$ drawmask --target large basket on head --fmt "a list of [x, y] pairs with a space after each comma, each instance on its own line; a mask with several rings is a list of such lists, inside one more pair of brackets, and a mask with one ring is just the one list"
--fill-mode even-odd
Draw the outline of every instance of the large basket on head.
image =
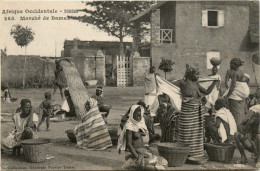
[[209, 158], [209, 160], [221, 162], [227, 163], [231, 163], [231, 161], [232, 161], [235, 149], [235, 145], [231, 144], [219, 143], [214, 144], [206, 143], [205, 146], [205, 148]]
[[47, 144], [51, 141], [48, 139], [39, 138], [37, 139], [31, 139], [23, 140], [21, 143], [23, 150], [24, 156], [27, 161], [31, 163], [36, 163], [43, 162], [47, 159], [46, 158], [48, 151], [48, 146]]
[[190, 147], [187, 145], [182, 144], [178, 142], [170, 143], [172, 142], [164, 142], [166, 143], [161, 143], [157, 144], [157, 148], [159, 152], [159, 155], [165, 158], [168, 162], [168, 166], [171, 167], [178, 167], [182, 166], [185, 162], [187, 158], [190, 151]]

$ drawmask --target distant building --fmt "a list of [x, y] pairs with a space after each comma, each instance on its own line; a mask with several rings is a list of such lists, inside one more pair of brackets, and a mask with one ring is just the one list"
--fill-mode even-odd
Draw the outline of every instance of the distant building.
[[[135, 24], [133, 49], [139, 52], [141, 56], [150, 57], [153, 65], [158, 69], [161, 58], [172, 59], [175, 63], [172, 71], [166, 77], [171, 80], [183, 78], [186, 64], [192, 64], [199, 68], [202, 75], [208, 75], [211, 71], [212, 66], [209, 61], [213, 57], [217, 57], [222, 59], [219, 73], [223, 79], [227, 70], [231, 59], [235, 57], [241, 58], [246, 63], [240, 68], [251, 75], [250, 83], [255, 85], [254, 73], [259, 79], [260, 70], [253, 72], [252, 65], [252, 54], [259, 54], [259, 1], [162, 1], [129, 20]], [[150, 22], [151, 30], [151, 43], [142, 46], [139, 35], [141, 22]], [[158, 73], [163, 74], [159, 69]]]
[[[84, 62], [85, 61], [78, 61], [78, 69], [82, 77], [83, 81], [86, 81], [86, 79], [95, 79], [100, 78], [100, 83], [105, 84], [105, 82], [109, 85], [115, 85], [116, 81], [116, 57], [119, 56], [120, 51], [119, 46], [120, 48], [120, 42], [110, 41], [82, 41], [76, 38], [73, 40], [65, 40], [64, 45], [64, 57], [71, 57], [79, 59], [80, 58], [85, 60], [88, 58], [88, 62], [86, 65], [82, 66]], [[104, 58], [104, 62], [103, 62], [101, 58], [96, 58], [96, 65], [99, 65], [98, 68], [91, 68], [95, 65], [95, 61], [90, 59], [92, 58], [90, 57], [94, 58], [99, 50], [103, 52]], [[132, 42], [124, 42], [124, 50], [126, 55], [130, 54], [130, 50], [132, 46]], [[101, 76], [98, 74], [102, 74], [105, 73], [105, 76], [106, 80], [101, 79]], [[96, 73], [93, 75], [94, 71]], [[104, 68], [103, 66], [102, 68], [103, 64], [104, 63]]]

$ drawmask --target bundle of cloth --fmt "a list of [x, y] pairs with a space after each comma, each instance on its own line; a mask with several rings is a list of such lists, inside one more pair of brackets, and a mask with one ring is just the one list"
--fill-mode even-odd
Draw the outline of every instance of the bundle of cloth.
[[[163, 93], [167, 94], [170, 98], [171, 99], [172, 105], [176, 110], [176, 111], [180, 111], [181, 109], [182, 101], [182, 97], [181, 92], [179, 87], [166, 80], [158, 75], [156, 75], [156, 81], [160, 91]], [[207, 89], [210, 86], [214, 80], [218, 80], [218, 78], [212, 77], [200, 77], [198, 81], [199, 83], [202, 87]], [[181, 80], [176, 80], [172, 82], [177, 82]]]
[[[246, 80], [244, 79], [242, 80], [242, 82], [237, 81], [234, 89], [232, 93], [229, 98], [237, 100], [244, 100], [249, 96], [250, 92], [249, 86], [248, 86], [247, 82], [244, 82], [243, 80]], [[228, 88], [223, 95], [222, 97], [224, 97], [228, 94], [229, 90]], [[249, 78], [251, 77], [247, 74], [244, 74], [244, 76], [245, 78]], [[231, 83], [229, 80], [229, 88]]]

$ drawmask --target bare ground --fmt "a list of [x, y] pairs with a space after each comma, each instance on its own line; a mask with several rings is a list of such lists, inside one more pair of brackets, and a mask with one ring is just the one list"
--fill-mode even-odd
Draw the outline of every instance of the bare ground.
[[[42, 131], [36, 134], [40, 137], [52, 139], [49, 145], [48, 154], [54, 157], [54, 159], [48, 160], [42, 163], [28, 163], [21, 157], [14, 157], [11, 155], [11, 151], [4, 151], [1, 155], [1, 168], [4, 170], [41, 170], [39, 169], [48, 170], [120, 170], [124, 162], [124, 154], [119, 155], [116, 151], [116, 146], [103, 151], [90, 151], [79, 149], [74, 144], [69, 141], [65, 132], [67, 129], [74, 129], [75, 125], [80, 121], [75, 120], [59, 122], [51, 122], [50, 127], [51, 131], [47, 132], [45, 130], [45, 123], [42, 124]], [[113, 106], [108, 118], [109, 126], [116, 127], [122, 117], [120, 115], [125, 113], [131, 105], [136, 103], [139, 100], [143, 98], [144, 87], [127, 87], [123, 88], [117, 87], [105, 87], [104, 90], [105, 101]], [[237, 167], [234, 163], [240, 156], [238, 151], [236, 148], [233, 160], [231, 164], [226, 164], [210, 161], [202, 165], [194, 165], [186, 164], [181, 167], [170, 167], [166, 170], [209, 170], [250, 169], [255, 169], [253, 161], [250, 157], [250, 153], [246, 153], [249, 161], [249, 165], [241, 167]], [[19, 105], [20, 100], [23, 98], [28, 98], [32, 100], [32, 106], [37, 107], [43, 99], [45, 91], [50, 91], [50, 89], [27, 89], [23, 90], [19, 89], [12, 89], [11, 92], [15, 97], [19, 97], [18, 102], [8, 103], [1, 103], [1, 113], [12, 113]], [[1, 134], [2, 138], [7, 136], [10, 130], [13, 129], [13, 124], [10, 120], [10, 117], [3, 115], [7, 122], [1, 122]], [[61, 104], [62, 100], [58, 91], [53, 98], [57, 104]], [[91, 96], [95, 93], [95, 89], [91, 88], [87, 90]], [[160, 132], [160, 128], [156, 127], [156, 132]], [[156, 144], [153, 144], [154, 149], [156, 149]]]

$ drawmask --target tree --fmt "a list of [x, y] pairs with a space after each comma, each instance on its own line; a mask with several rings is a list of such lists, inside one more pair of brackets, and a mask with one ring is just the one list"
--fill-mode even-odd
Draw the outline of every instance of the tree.
[[68, 16], [69, 18], [77, 20], [94, 26], [101, 30], [106, 32], [110, 35], [117, 37], [120, 41], [120, 55], [124, 54], [123, 42], [123, 38], [128, 35], [132, 34], [133, 25], [128, 21], [133, 17], [154, 3], [153, 1], [95, 1], [91, 2], [83, 2], [86, 4], [86, 8], [81, 10], [87, 14], [83, 16]]
[[32, 32], [32, 29], [26, 26], [27, 27], [23, 27], [20, 25], [14, 25], [10, 33], [13, 37], [18, 46], [22, 47], [21, 48], [25, 47], [24, 65], [23, 72], [23, 89], [25, 86], [25, 81], [26, 59], [26, 49], [29, 43], [34, 40], [34, 32]]
[[166, 78], [166, 73], [172, 71], [173, 70], [172, 67], [175, 63], [171, 60], [169, 59], [162, 59], [161, 64], [160, 62], [159, 69], [163, 71], [164, 71], [165, 75], [165, 80]]

